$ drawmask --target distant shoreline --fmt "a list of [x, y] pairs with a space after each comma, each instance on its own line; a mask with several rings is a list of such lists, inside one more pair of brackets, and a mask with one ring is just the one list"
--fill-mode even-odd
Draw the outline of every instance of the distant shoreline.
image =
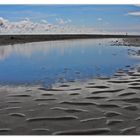
[[16, 34], [12, 35], [2, 34], [4, 35], [0, 35], [0, 45], [8, 45], [24, 43], [34, 42], [47, 41], [62, 40], [79, 39], [93, 39], [110, 38], [140, 38], [140, 35], [117, 35], [105, 34], [107, 35], [103, 34], [46, 34], [48, 35], [44, 34], [23, 34], [18, 35]]

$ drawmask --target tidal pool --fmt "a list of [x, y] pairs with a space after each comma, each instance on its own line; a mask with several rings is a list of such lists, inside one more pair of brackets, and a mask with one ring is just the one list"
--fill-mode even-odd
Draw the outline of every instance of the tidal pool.
[[10, 45], [4, 46], [0, 46], [0, 84], [3, 85], [10, 84], [8, 85], [21, 84], [42, 84], [46, 86], [50, 86], [54, 83], [59, 82], [63, 82], [79, 80], [84, 80], [100, 76], [112, 76], [118, 69], [122, 68], [126, 68], [127, 65], [132, 67], [140, 63], [140, 58], [136, 58], [129, 55], [129, 49], [138, 50], [138, 48], [131, 46], [132, 47], [124, 46], [112, 46], [111, 43], [114, 39], [82, 39], [80, 40], [73, 40], [57, 41], [39, 42], [20, 44]]

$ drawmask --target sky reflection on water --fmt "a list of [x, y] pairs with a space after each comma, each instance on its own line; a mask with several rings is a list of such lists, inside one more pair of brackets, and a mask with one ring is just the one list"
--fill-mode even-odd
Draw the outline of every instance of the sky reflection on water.
[[[0, 84], [23, 84], [30, 83], [28, 84], [42, 83], [46, 85], [46, 86], [56, 82], [61, 82], [80, 79], [82, 80], [94, 77], [101, 75], [102, 76], [110, 76], [114, 74], [119, 68], [123, 68], [127, 65], [135, 65], [139, 63], [139, 59], [134, 58], [129, 56], [128, 51], [129, 47], [121, 46], [122, 47], [114, 46], [110, 46], [111, 39], [88, 39], [86, 40], [73, 40], [41, 42], [28, 43], [24, 44], [19, 44], [4, 46], [0, 46]], [[133, 47], [134, 50], [138, 48]]]

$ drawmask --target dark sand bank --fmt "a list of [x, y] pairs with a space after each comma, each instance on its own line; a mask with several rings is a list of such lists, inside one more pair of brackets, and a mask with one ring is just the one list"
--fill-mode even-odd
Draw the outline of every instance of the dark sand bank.
[[138, 35], [105, 35], [91, 34], [93, 35], [89, 34], [55, 34], [57, 35], [53, 34], [48, 35], [50, 34], [46, 35], [0, 35], [0, 45], [4, 45], [24, 43], [32, 42], [47, 41], [59, 40], [72, 39], [90, 39], [99, 38], [97, 39], [102, 38], [128, 38], [126, 39], [133, 38], [138, 38], [139, 40], [140, 36]]

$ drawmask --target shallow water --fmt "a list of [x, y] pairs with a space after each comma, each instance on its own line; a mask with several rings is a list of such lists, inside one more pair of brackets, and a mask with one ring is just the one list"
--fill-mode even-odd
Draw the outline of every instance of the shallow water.
[[63, 82], [77, 80], [83, 80], [100, 76], [111, 76], [119, 69], [127, 69], [128, 64], [132, 67], [139, 64], [139, 58], [136, 58], [129, 55], [128, 52], [129, 49], [137, 50], [138, 48], [134, 47], [120, 46], [111, 46], [111, 39], [87, 39], [85, 40], [73, 40], [41, 42], [28, 43], [24, 44], [19, 44], [4, 46], [0, 46], [0, 84], [35, 84], [40, 83], [46, 85], [44, 86], [49, 86], [56, 82]]

